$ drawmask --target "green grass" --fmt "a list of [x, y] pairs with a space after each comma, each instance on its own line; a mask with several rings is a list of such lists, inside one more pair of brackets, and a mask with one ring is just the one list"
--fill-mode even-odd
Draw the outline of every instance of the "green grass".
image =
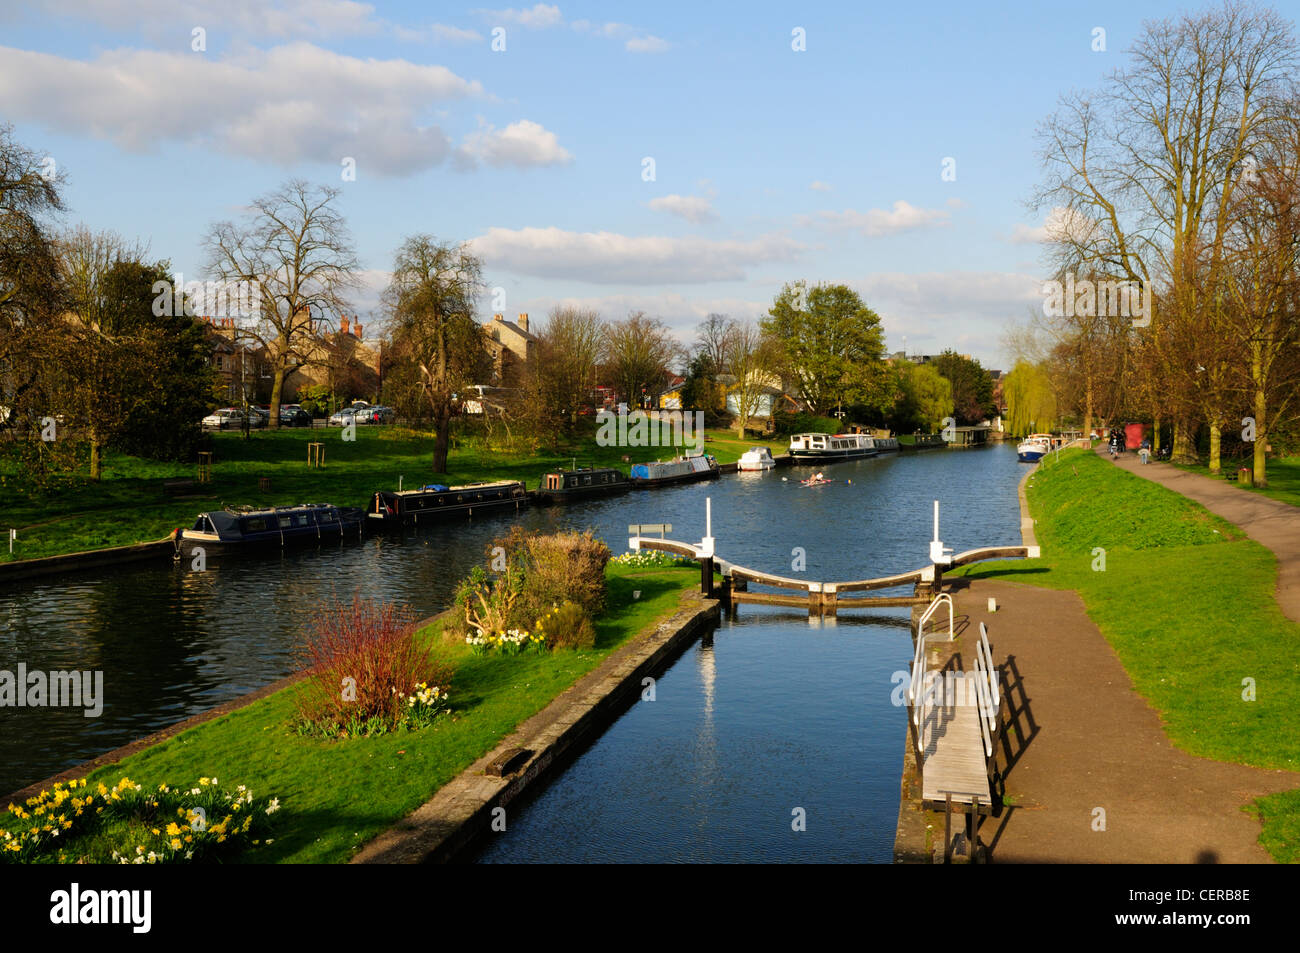
[[337, 741], [300, 737], [294, 730], [294, 686], [87, 775], [91, 788], [99, 780], [112, 787], [124, 775], [148, 788], [214, 776], [228, 789], [243, 783], [259, 797], [279, 797], [282, 807], [275, 817], [274, 845], [254, 849], [242, 859], [249, 862], [330, 863], [346, 861], [360, 846], [404, 817], [617, 648], [676, 610], [682, 592], [699, 579], [694, 568], [629, 570], [612, 564], [608, 570], [608, 609], [596, 623], [597, 643], [593, 651], [557, 651], [543, 655], [475, 656], [464, 646], [443, 641], [437, 623], [425, 631], [431, 651], [457, 666], [450, 688], [453, 716], [419, 731]]
[[[1200, 756], [1261, 767], [1300, 770], [1300, 657], [1291, 649], [1300, 637], [1300, 626], [1284, 617], [1275, 599], [1276, 561], [1270, 550], [1248, 539], [1237, 528], [1176, 493], [1117, 468], [1089, 451], [1071, 450], [1039, 469], [1026, 490], [1044, 558], [967, 567], [963, 573], [973, 578], [994, 577], [1080, 592], [1091, 618], [1116, 651], [1138, 692], [1161, 713], [1166, 733], [1179, 748]], [[1300, 826], [1300, 791], [1268, 799], [1262, 843], [1280, 860], [1276, 847]], [[1243, 679], [1254, 679], [1256, 701], [1243, 700]], [[1105, 549], [1105, 571], [1094, 571], [1098, 548]]]
[[[493, 479], [517, 479], [534, 489], [545, 469], [573, 464], [618, 466], [626, 471], [625, 454], [634, 462], [673, 455], [669, 448], [599, 447], [591, 437], [555, 452], [505, 452], [488, 447], [481, 438], [458, 440], [449, 457], [449, 473], [432, 472], [433, 434], [390, 427], [356, 427], [356, 441], [344, 442], [341, 428], [254, 432], [248, 440], [235, 433], [214, 434], [215, 460], [213, 480], [194, 497], [180, 500], [165, 495], [161, 482], [168, 477], [195, 477], [196, 465], [153, 462], [112, 452], [106, 455], [103, 480], [93, 485], [79, 472], [51, 492], [37, 493], [26, 489], [19, 467], [0, 443], [0, 534], [17, 527], [19, 534], [13, 555], [0, 545], [0, 562], [48, 556], [161, 539], [178, 526], [189, 526], [197, 513], [230, 504], [287, 505], [303, 502], [329, 502], [344, 506], [364, 506], [376, 490], [398, 487], [400, 476], [407, 487], [428, 482], [469, 482]], [[762, 444], [784, 453], [785, 442], [737, 438], [732, 431], [708, 431], [705, 447], [722, 463], [734, 462], [750, 446]], [[307, 442], [325, 443], [325, 468], [307, 468]], [[268, 493], [258, 490], [261, 476], [271, 479]]]
[[[1257, 493], [1293, 506], [1300, 506], [1300, 457], [1293, 456], [1269, 459], [1267, 463], [1266, 475], [1269, 485], [1265, 487], [1241, 486], [1242, 491]], [[1250, 459], [1241, 461], [1224, 461], [1220, 475], [1210, 474], [1207, 464], [1187, 465], [1177, 465], [1182, 469], [1213, 479], [1226, 480], [1229, 474], [1233, 474], [1235, 484], [1235, 474], [1238, 467], [1251, 465]]]

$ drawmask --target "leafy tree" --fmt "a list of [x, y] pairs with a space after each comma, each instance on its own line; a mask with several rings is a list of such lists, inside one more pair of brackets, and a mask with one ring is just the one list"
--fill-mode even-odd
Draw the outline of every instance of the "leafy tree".
[[537, 396], [545, 405], [546, 412], [562, 412], [571, 428], [576, 425], [581, 408], [590, 402], [592, 393], [597, 385], [606, 343], [606, 326], [599, 314], [594, 310], [571, 307], [556, 307], [550, 312], [546, 325], [541, 329], [535, 370]]
[[683, 410], [701, 410], [708, 414], [716, 414], [721, 412], [725, 405], [725, 397], [722, 388], [716, 381], [717, 369], [712, 358], [707, 351], [701, 350], [690, 360], [680, 392]]
[[953, 393], [951, 383], [930, 364], [914, 364], [908, 360], [897, 366], [899, 398], [887, 417], [895, 433], [911, 433], [919, 430], [928, 433], [938, 432], [942, 427], [944, 418], [953, 415]]
[[955, 417], [959, 425], [966, 426], [976, 424], [995, 412], [993, 405], [993, 385], [991, 377], [976, 360], [946, 350], [932, 362], [935, 370], [950, 382]]
[[730, 389], [730, 395], [736, 406], [735, 424], [738, 434], [742, 438], [751, 417], [757, 412], [764, 389], [772, 384], [772, 370], [774, 366], [773, 348], [753, 324], [736, 324], [727, 338], [724, 352], [728, 369], [734, 381]]
[[819, 284], [809, 289], [803, 281], [786, 284], [761, 322], [762, 331], [774, 345], [777, 364], [787, 377], [797, 382], [801, 396], [813, 411], [823, 415], [847, 404], [884, 409], [892, 403], [894, 390], [883, 359], [884, 339], [879, 317], [848, 286]]
[[1058, 420], [1057, 401], [1049, 371], [1044, 366], [1020, 359], [1004, 379], [1003, 392], [1008, 405], [1007, 428], [1012, 435], [1024, 436], [1032, 432], [1043, 432], [1052, 430]]

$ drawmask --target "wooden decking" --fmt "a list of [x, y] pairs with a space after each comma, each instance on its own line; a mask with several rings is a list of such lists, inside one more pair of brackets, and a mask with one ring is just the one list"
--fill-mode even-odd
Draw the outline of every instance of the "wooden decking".
[[945, 681], [945, 672], [931, 670], [924, 677], [926, 697], [935, 701], [926, 704], [920, 729], [923, 799], [927, 806], [943, 807], [947, 796], [951, 795], [952, 803], [970, 805], [978, 796], [981, 813], [987, 813], [991, 802], [987, 765], [974, 688], [965, 678]]

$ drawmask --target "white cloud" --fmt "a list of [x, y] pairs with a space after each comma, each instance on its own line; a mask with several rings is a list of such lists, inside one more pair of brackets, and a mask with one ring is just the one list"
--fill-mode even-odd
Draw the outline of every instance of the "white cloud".
[[[202, 27], [209, 33], [209, 42], [215, 42], [217, 34], [247, 36], [270, 40], [307, 39], [377, 33], [390, 27], [376, 18], [373, 5], [349, 0], [285, 0], [273, 5], [263, 0], [46, 0], [28, 5], [45, 16], [60, 16], [99, 23], [112, 29], [137, 29], [143, 34], [178, 42], [188, 51], [191, 27]], [[184, 30], [177, 34], [176, 24], [184, 24]]]
[[870, 237], [882, 236], [919, 228], [948, 225], [949, 213], [943, 210], [918, 208], [903, 200], [894, 202], [892, 210], [874, 209], [861, 213], [851, 209], [840, 212], [822, 211], [813, 216], [799, 216], [798, 223], [823, 226], [828, 228], [854, 230]]
[[474, 12], [498, 21], [512, 23], [531, 29], [542, 29], [560, 25], [563, 21], [562, 15], [558, 6], [539, 3], [530, 8], [524, 9], [509, 8], [502, 10], [479, 10]]
[[649, 200], [648, 205], [651, 209], [674, 215], [696, 224], [712, 221], [716, 218], [709, 198], [697, 196], [685, 196], [674, 194]]
[[781, 235], [764, 235], [748, 240], [711, 240], [695, 237], [630, 236], [607, 232], [575, 232], [554, 228], [525, 228], [516, 230], [494, 227], [473, 241], [474, 250], [490, 268], [540, 277], [566, 279], [602, 284], [697, 283], [743, 279], [749, 266], [769, 262], [795, 259], [803, 246]]
[[812, 182], [809, 186], [810, 189], [815, 191], [828, 192], [832, 191], [833, 187], [826, 183], [819, 180]]
[[668, 42], [656, 36], [648, 35], [632, 38], [626, 41], [625, 48], [628, 52], [643, 53], [659, 53], [667, 51], [671, 46]]
[[481, 42], [484, 38], [480, 33], [472, 29], [466, 29], [444, 24], [433, 24], [428, 27], [428, 32], [437, 40], [453, 43], [460, 43]]
[[1072, 237], [1080, 241], [1086, 240], [1099, 226], [1095, 221], [1078, 212], [1059, 206], [1051, 209], [1042, 225], [1034, 226], [1018, 223], [1007, 240], [1014, 244], [1044, 243]]
[[572, 160], [571, 154], [559, 145], [556, 135], [539, 124], [529, 120], [519, 120], [500, 130], [487, 124], [467, 136], [458, 151], [458, 158], [463, 166], [472, 166], [479, 162], [498, 167], [505, 166], [525, 167], [539, 165], [563, 164]]
[[[190, 53], [131, 50], [107, 51], [89, 63], [48, 54], [0, 47], [0, 113], [45, 124], [57, 130], [109, 139], [130, 151], [148, 151], [173, 141], [208, 146], [236, 155], [288, 165], [305, 160], [338, 164], [345, 156], [356, 159], [358, 174], [404, 175], [439, 164], [454, 152], [448, 134], [423, 116], [435, 101], [486, 97], [480, 82], [463, 79], [445, 67], [394, 60], [359, 59], [300, 42], [264, 50], [248, 49], [224, 59]], [[497, 133], [490, 129], [472, 134], [461, 148], [465, 155], [495, 165], [549, 164], [569, 158], [546, 129], [524, 119]]]

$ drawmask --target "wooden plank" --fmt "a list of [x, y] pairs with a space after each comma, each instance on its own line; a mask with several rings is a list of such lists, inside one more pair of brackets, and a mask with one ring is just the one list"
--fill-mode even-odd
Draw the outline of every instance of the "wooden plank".
[[987, 813], [991, 801], [987, 769], [977, 704], [955, 704], [959, 701], [974, 701], [971, 697], [944, 698], [941, 672], [929, 672], [926, 676], [926, 692], [938, 692], [937, 703], [927, 703], [921, 728], [923, 801], [942, 805], [950, 792], [953, 803], [971, 804], [975, 797], [979, 797], [981, 813]]

